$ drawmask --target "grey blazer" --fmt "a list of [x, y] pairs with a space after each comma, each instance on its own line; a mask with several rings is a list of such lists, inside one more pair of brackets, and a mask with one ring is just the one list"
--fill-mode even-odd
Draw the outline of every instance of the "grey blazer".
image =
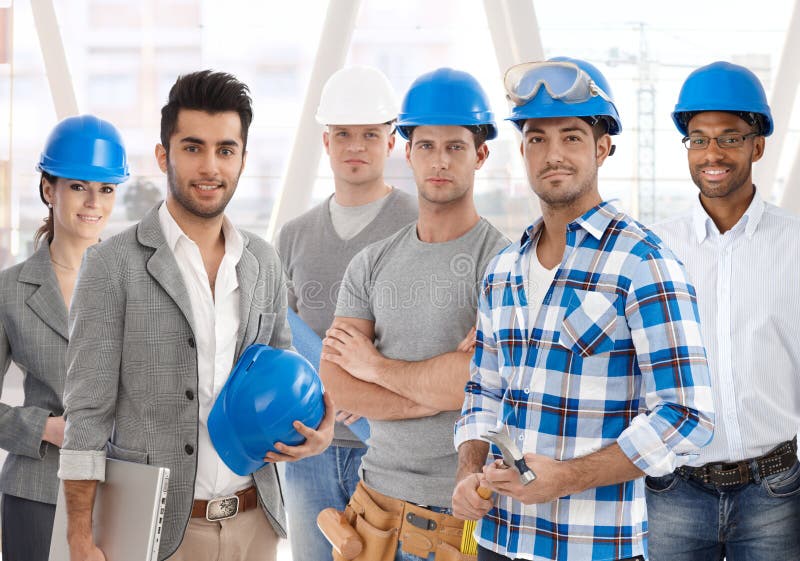
[[63, 409], [61, 397], [64, 383], [67, 342], [67, 311], [50, 260], [48, 243], [43, 243], [31, 257], [23, 262], [0, 272], [0, 388], [12, 360], [24, 373], [24, 404], [19, 407], [12, 407], [0, 402], [0, 447], [9, 452], [0, 474], [0, 493], [51, 504], [56, 504], [58, 486], [58, 448], [41, 440], [47, 417], [62, 415]]
[[[198, 386], [197, 357], [189, 298], [178, 265], [161, 231], [157, 206], [138, 224], [86, 251], [70, 309], [70, 342], [67, 353], [67, 375], [65, 388], [66, 432], [60, 461], [59, 478], [104, 480], [105, 456], [170, 468], [171, 472], [159, 554], [161, 560], [175, 552], [182, 540], [192, 507], [197, 464], [198, 416]], [[278, 256], [269, 244], [257, 236], [243, 232], [244, 250], [236, 269], [241, 295], [236, 357], [251, 343], [263, 343], [279, 348], [290, 348], [291, 334], [286, 320], [287, 290]], [[270, 464], [253, 474], [264, 511], [278, 535], [285, 536], [285, 515], [276, 467]]]

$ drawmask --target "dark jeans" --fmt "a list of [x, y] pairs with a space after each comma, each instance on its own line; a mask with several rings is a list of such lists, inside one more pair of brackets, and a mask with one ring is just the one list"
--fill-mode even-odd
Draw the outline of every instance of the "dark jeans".
[[[477, 561], [525, 561], [519, 558], [513, 560], [509, 558], [490, 551], [478, 545], [478, 552]], [[643, 556], [637, 556], [635, 557], [622, 559], [617, 561], [644, 561]]]
[[648, 518], [649, 522], [649, 556], [652, 561], [718, 561], [724, 558], [728, 561], [800, 560], [800, 463], [792, 468], [759, 481], [724, 490], [673, 474], [657, 478], [646, 477]]
[[51, 538], [56, 506], [52, 505], [4, 494], [2, 498], [2, 561], [48, 561]]

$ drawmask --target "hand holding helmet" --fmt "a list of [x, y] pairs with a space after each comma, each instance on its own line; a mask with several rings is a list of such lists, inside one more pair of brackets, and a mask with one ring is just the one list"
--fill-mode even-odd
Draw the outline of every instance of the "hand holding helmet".
[[216, 400], [208, 418], [208, 429], [211, 440], [220, 457], [232, 471], [240, 475], [247, 475], [259, 469], [268, 461], [292, 461], [322, 452], [332, 442], [335, 409], [329, 397], [324, 397], [322, 384], [312, 365], [297, 353], [257, 344], [247, 348], [238, 361]]

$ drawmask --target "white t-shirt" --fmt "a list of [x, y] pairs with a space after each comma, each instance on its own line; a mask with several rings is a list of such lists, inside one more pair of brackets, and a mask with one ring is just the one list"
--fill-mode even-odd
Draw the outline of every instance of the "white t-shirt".
[[558, 265], [550, 269], [545, 268], [540, 262], [537, 254], [538, 239], [536, 245], [531, 248], [530, 253], [530, 260], [528, 276], [525, 282], [525, 294], [527, 299], [529, 311], [529, 318], [535, 319], [546, 295], [554, 279], [556, 273], [558, 269]]

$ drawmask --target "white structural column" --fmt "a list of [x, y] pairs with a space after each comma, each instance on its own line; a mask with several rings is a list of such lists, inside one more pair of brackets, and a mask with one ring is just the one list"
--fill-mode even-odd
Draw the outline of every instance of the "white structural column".
[[[544, 52], [540, 30], [534, 7], [533, 0], [484, 0], [484, 4], [487, 20], [495, 51], [499, 71], [497, 80], [502, 80], [506, 70], [515, 64], [528, 61], [539, 61], [544, 60]], [[529, 210], [532, 217], [541, 216], [541, 209], [537, 198], [530, 196], [529, 201]], [[498, 119], [503, 117], [501, 108], [494, 108]], [[510, 102], [509, 107], [503, 109], [510, 110]]]
[[58, 120], [78, 114], [78, 106], [64, 48], [56, 14], [52, 0], [31, 0], [31, 7], [44, 61], [47, 77]]
[[321, 128], [314, 118], [324, 84], [333, 73], [342, 67], [346, 59], [361, 2], [360, 0], [330, 0], [301, 114], [287, 169], [283, 176], [283, 183], [274, 205], [267, 233], [267, 239], [272, 240], [283, 224], [307, 210], [316, 178], [322, 149]]
[[789, 175], [787, 177], [784, 191], [781, 203], [782, 207], [795, 213], [800, 214], [800, 147], [799, 145], [794, 157]]
[[544, 60], [544, 54], [539, 27], [534, 7], [533, 0], [484, 0], [484, 6], [491, 35], [494, 46], [501, 79], [506, 69], [515, 64], [527, 61]]
[[[798, 86], [800, 82], [800, 65], [797, 60], [797, 55], [800, 51], [800, 3], [796, 3], [787, 29], [779, 66], [773, 84], [770, 105], [775, 124], [774, 134], [768, 138], [766, 151], [761, 161], [754, 166], [754, 182], [758, 187], [761, 194], [766, 200], [770, 200], [774, 185], [788, 127], [790, 120]], [[787, 184], [787, 191], [791, 188], [791, 184]]]

